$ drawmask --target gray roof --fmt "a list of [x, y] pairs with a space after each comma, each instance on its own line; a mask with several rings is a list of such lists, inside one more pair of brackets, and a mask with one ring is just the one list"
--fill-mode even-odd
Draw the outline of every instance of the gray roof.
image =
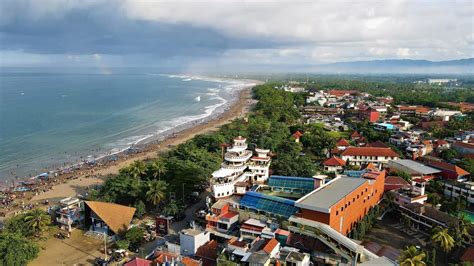
[[325, 212], [328, 213], [331, 207], [353, 191], [368, 181], [363, 178], [353, 178], [344, 176], [337, 178], [330, 182], [326, 185], [321, 188], [310, 193], [298, 200], [295, 204], [297, 207]]
[[415, 172], [420, 174], [427, 175], [436, 173], [440, 173], [441, 171], [435, 168], [429, 167], [421, 163], [412, 160], [406, 159], [399, 159], [401, 160], [391, 161], [389, 162], [389, 166], [392, 165], [398, 165], [403, 166]]
[[248, 257], [247, 262], [249, 263], [258, 264], [262, 264], [262, 265], [266, 263], [270, 258], [266, 253], [256, 252], [254, 252]]

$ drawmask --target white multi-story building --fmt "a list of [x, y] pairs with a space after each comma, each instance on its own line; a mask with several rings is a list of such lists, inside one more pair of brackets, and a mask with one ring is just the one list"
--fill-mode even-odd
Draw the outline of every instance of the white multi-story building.
[[206, 243], [210, 240], [210, 233], [206, 231], [202, 231], [195, 229], [184, 229], [179, 233], [180, 241], [180, 254], [184, 256], [194, 256], [198, 248]]
[[236, 183], [240, 184], [245, 183], [249, 185], [256, 183], [263, 183], [269, 178], [269, 168], [271, 160], [268, 154], [271, 150], [255, 148], [255, 156], [253, 151], [249, 150], [246, 142], [246, 138], [240, 136], [235, 138], [232, 146], [228, 148], [224, 156], [224, 161], [222, 164], [220, 169], [212, 173], [211, 184], [212, 191], [214, 198], [221, 198], [230, 196], [237, 192], [236, 189]]
[[399, 160], [399, 155], [394, 151], [390, 148], [368, 147], [348, 147], [341, 155], [342, 160], [346, 161], [350, 165], [363, 165], [367, 164], [372, 163], [378, 166], [379, 168], [385, 165], [391, 160]]

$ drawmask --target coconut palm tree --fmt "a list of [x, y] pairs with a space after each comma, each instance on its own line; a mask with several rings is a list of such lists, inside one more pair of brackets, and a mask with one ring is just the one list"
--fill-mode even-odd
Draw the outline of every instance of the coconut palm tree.
[[37, 236], [42, 232], [44, 231], [47, 226], [51, 223], [51, 218], [47, 213], [42, 210], [38, 209], [34, 209], [27, 214], [24, 219], [27, 225], [35, 234]]
[[165, 199], [166, 193], [166, 191], [168, 186], [166, 182], [158, 180], [152, 180], [147, 182], [146, 190], [146, 198], [149, 202], [155, 206], [156, 206]]
[[168, 204], [167, 203], [163, 210], [164, 214], [168, 216], [175, 216], [180, 212], [180, 208], [175, 200], [171, 200]]
[[147, 165], [142, 161], [136, 160], [130, 165], [130, 173], [133, 177], [138, 179], [142, 176], [146, 174]]
[[426, 265], [425, 261], [426, 254], [422, 251], [418, 249], [414, 246], [407, 246], [406, 249], [402, 251], [398, 259], [399, 262], [401, 266], [422, 266]]
[[152, 174], [152, 175], [156, 180], [157, 176], [160, 181], [161, 179], [161, 175], [165, 174], [167, 171], [166, 165], [164, 161], [160, 159], [159, 160], [155, 160], [154, 162], [150, 164], [149, 168]]
[[447, 253], [452, 250], [455, 244], [454, 240], [450, 234], [449, 233], [447, 228], [436, 227], [433, 231], [432, 237], [431, 238], [436, 245], [440, 248], [446, 253]]
[[472, 240], [471, 233], [470, 235], [469, 229], [471, 226], [471, 224], [467, 219], [464, 213], [460, 213], [460, 214], [453, 225], [450, 231], [453, 236], [455, 240], [455, 244], [458, 246], [464, 246], [464, 242], [470, 243]]

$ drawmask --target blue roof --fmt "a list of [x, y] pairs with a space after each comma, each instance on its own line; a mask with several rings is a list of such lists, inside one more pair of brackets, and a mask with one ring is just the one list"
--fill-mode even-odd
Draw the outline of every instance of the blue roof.
[[350, 177], [355, 177], [359, 178], [360, 177], [365, 173], [368, 171], [364, 170], [346, 170], [342, 173]]
[[274, 187], [288, 188], [305, 190], [309, 192], [310, 191], [314, 190], [314, 179], [312, 178], [304, 177], [282, 176], [275, 176], [271, 175], [269, 179], [268, 184], [269, 186]]
[[295, 201], [288, 199], [272, 196], [266, 195], [256, 192], [249, 191], [244, 195], [240, 201], [240, 206], [251, 209], [262, 211], [273, 214], [281, 216], [288, 218], [296, 212], [298, 208], [295, 205]]

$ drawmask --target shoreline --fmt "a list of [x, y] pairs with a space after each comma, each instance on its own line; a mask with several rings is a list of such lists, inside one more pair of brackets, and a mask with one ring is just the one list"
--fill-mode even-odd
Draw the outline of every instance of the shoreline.
[[[155, 140], [145, 144], [136, 145], [141, 148], [137, 153], [129, 154], [123, 152], [117, 155], [117, 161], [107, 161], [103, 164], [99, 164], [95, 166], [89, 166], [86, 164], [75, 172], [59, 175], [46, 181], [39, 182], [32, 191], [26, 192], [12, 192], [15, 196], [12, 202], [17, 204], [2, 205], [4, 216], [9, 216], [18, 212], [25, 211], [40, 205], [47, 200], [49, 203], [56, 202], [62, 198], [80, 195], [84, 195], [89, 188], [102, 184], [107, 177], [111, 175], [117, 174], [119, 169], [130, 164], [136, 160], [146, 161], [157, 158], [161, 152], [163, 153], [175, 146], [181, 144], [197, 135], [207, 133], [218, 130], [219, 127], [237, 118], [245, 116], [251, 109], [255, 102], [252, 98], [252, 87], [255, 85], [250, 85], [244, 87], [238, 91], [237, 96], [222, 113], [216, 115], [202, 121], [194, 121], [190, 127], [186, 127], [166, 136], [159, 140]], [[261, 84], [261, 81], [252, 81], [256, 84]]]

